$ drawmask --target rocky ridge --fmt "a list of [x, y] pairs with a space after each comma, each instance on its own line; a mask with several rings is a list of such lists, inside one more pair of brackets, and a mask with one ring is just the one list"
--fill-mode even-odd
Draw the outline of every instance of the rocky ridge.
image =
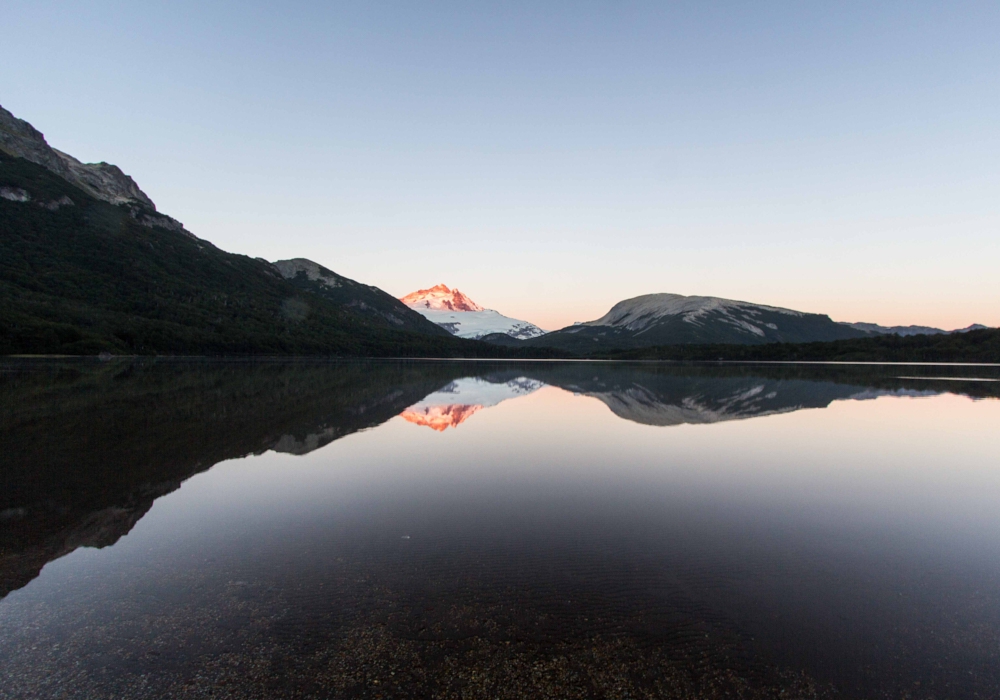
[[11, 156], [20, 157], [43, 166], [96, 198], [114, 204], [136, 203], [155, 211], [155, 204], [138, 186], [135, 181], [118, 167], [105, 162], [95, 163], [84, 163], [75, 158], [52, 147], [48, 144], [43, 134], [26, 121], [18, 118], [0, 106], [0, 150]]
[[[18, 118], [0, 106], [0, 153], [16, 158], [21, 158], [41, 166], [97, 199], [108, 203], [125, 207], [133, 220], [143, 226], [164, 228], [191, 236], [179, 221], [157, 212], [155, 204], [138, 186], [135, 181], [117, 166], [105, 162], [95, 163], [84, 163], [70, 155], [51, 147], [47, 142], [43, 134], [26, 121]], [[0, 190], [0, 197], [15, 202], [31, 202], [33, 194], [22, 188], [3, 186]], [[75, 204], [69, 196], [56, 200], [36, 203], [50, 210]]]

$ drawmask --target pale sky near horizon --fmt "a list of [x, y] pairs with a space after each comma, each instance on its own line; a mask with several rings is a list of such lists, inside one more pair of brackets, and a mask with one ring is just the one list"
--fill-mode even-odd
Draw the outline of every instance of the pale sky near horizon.
[[223, 249], [271, 259], [305, 257], [398, 296], [444, 282], [486, 306], [550, 329], [601, 316], [618, 300], [650, 292], [713, 295], [830, 314], [835, 320], [957, 327], [1000, 320], [1000, 2], [767, 3], [469, 2], [322, 3], [64, 2], [6, 0], [0, 54], [0, 104], [44, 132], [51, 145], [86, 161], [109, 161], [131, 175], [162, 210]]

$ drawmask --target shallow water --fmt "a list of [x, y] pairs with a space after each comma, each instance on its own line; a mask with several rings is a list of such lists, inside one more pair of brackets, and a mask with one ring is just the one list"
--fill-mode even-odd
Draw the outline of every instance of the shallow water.
[[23, 362], [3, 364], [0, 500], [0, 697], [723, 697], [980, 698], [1000, 696], [1000, 382], [997, 367], [670, 366], [599, 363], [350, 363]]

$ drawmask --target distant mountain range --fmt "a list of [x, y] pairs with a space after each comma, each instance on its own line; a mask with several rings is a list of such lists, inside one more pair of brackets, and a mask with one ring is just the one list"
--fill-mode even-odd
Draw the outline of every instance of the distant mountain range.
[[457, 289], [449, 289], [444, 283], [433, 287], [416, 291], [401, 298], [402, 302], [431, 321], [453, 334], [463, 338], [480, 339], [488, 335], [499, 333], [517, 339], [527, 339], [543, 336], [545, 332], [530, 322], [514, 319], [478, 305]]
[[[303, 257], [271, 262], [223, 251], [185, 229], [180, 222], [160, 212], [132, 178], [110, 163], [84, 163], [50, 146], [39, 130], [0, 107], [0, 354], [295, 354], [352, 356], [454, 356], [479, 357], [593, 355], [672, 345], [750, 345], [854, 340], [889, 335], [962, 333], [984, 327], [977, 325], [951, 332], [929, 327], [888, 327], [865, 323], [836, 323], [825, 315], [714, 297], [650, 294], [618, 302], [604, 317], [547, 333], [534, 324], [482, 307], [458, 290], [439, 285], [397, 299], [375, 287], [351, 280]], [[961, 342], [944, 355], [962, 357]]]
[[661, 293], [640, 296], [618, 302], [601, 318], [530, 338], [523, 342], [497, 334], [479, 336], [483, 341], [508, 346], [550, 347], [579, 354], [588, 354], [671, 345], [759, 345], [773, 343], [802, 343], [825, 342], [895, 334], [902, 335], [961, 333], [984, 328], [978, 324], [954, 331], [925, 327], [887, 327], [866, 323], [839, 323], [826, 315], [715, 297]]
[[949, 331], [943, 329], [916, 325], [887, 327], [871, 323], [845, 323], [844, 325], [875, 335], [897, 335], [901, 336], [932, 335], [970, 332], [974, 330], [983, 330], [989, 327], [979, 324], [973, 324], [964, 328]]

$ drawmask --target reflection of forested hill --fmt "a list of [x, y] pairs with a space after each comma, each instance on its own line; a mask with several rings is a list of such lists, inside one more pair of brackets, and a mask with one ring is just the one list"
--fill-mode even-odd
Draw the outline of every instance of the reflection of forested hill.
[[0, 373], [0, 452], [5, 456], [0, 478], [0, 597], [32, 580], [45, 563], [80, 546], [107, 546], [126, 534], [157, 497], [176, 489], [183, 480], [221, 461], [271, 449], [302, 454], [343, 436], [382, 423], [469, 369], [458, 365], [387, 363], [300, 364], [71, 362], [6, 364]]

